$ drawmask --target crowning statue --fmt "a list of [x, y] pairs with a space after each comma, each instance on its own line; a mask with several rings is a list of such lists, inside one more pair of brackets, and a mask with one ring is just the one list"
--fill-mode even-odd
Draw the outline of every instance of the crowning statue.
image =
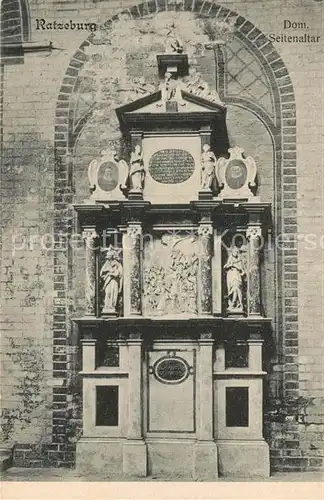
[[131, 183], [131, 191], [142, 192], [144, 187], [145, 171], [144, 167], [143, 154], [140, 145], [136, 145], [135, 150], [131, 153], [130, 162], [130, 170], [129, 175]]
[[229, 254], [228, 259], [224, 267], [227, 272], [226, 277], [227, 287], [228, 309], [229, 312], [243, 312], [243, 279], [246, 274], [244, 261], [242, 251], [235, 246], [229, 250]]
[[180, 54], [182, 53], [184, 49], [183, 44], [178, 35], [176, 34], [174, 25], [172, 25], [167, 34], [165, 42], [165, 53], [167, 54], [171, 54], [176, 53]]
[[212, 183], [215, 177], [215, 173], [216, 157], [211, 149], [209, 144], [204, 144], [202, 153], [201, 158], [201, 190], [211, 190]]
[[105, 261], [101, 269], [100, 274], [102, 281], [102, 288], [104, 292], [104, 304], [102, 312], [103, 314], [116, 315], [116, 309], [119, 297], [122, 290], [122, 283], [123, 271], [120, 255], [120, 249], [115, 248], [110, 245], [105, 251]]

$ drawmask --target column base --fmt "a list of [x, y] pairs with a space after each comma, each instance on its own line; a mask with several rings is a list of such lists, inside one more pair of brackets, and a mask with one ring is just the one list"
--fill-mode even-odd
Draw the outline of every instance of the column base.
[[213, 198], [213, 194], [211, 190], [205, 189], [206, 190], [202, 189], [198, 191], [198, 199], [201, 200], [212, 200]]
[[123, 473], [128, 476], [145, 477], [147, 476], [147, 446], [143, 440], [126, 440], [123, 445]]
[[117, 313], [114, 309], [106, 309], [104, 308], [101, 313], [101, 316], [104, 317], [117, 317], [118, 314]]
[[130, 190], [128, 194], [128, 200], [143, 200], [143, 192], [139, 191], [134, 191]]
[[251, 478], [256, 477], [262, 478], [270, 476], [270, 467], [269, 446], [264, 440], [246, 441], [241, 440], [224, 441], [217, 441], [219, 464], [219, 472], [220, 476], [231, 477]]
[[107, 478], [117, 476], [121, 476], [123, 461], [123, 444], [124, 440], [120, 439], [90, 438], [81, 438], [76, 445], [76, 471], [82, 474], [101, 474], [106, 475]]
[[200, 441], [195, 444], [194, 465], [194, 475], [196, 480], [214, 480], [218, 478], [218, 453], [216, 443], [213, 441]]

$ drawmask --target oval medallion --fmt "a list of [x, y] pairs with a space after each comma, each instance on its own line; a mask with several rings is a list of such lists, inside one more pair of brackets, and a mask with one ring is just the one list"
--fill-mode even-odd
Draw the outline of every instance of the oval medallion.
[[179, 149], [164, 149], [152, 154], [154, 155], [150, 158], [148, 170], [151, 176], [156, 182], [167, 184], [176, 184], [184, 182], [190, 178], [194, 172], [195, 168], [195, 161], [191, 154], [187, 151]]
[[247, 168], [243, 161], [237, 159], [233, 159], [235, 160], [230, 161], [226, 169], [225, 176], [226, 181], [228, 186], [232, 189], [236, 190], [242, 188], [246, 182], [247, 178]]
[[157, 361], [154, 367], [154, 375], [160, 382], [172, 384], [179, 383], [183, 381], [188, 377], [189, 373], [189, 368], [186, 362], [182, 358], [176, 357], [169, 357], [167, 358], [163, 358]]
[[97, 178], [98, 186], [101, 190], [106, 191], [112, 191], [117, 187], [119, 174], [118, 169], [118, 165], [113, 162], [108, 161], [101, 164], [98, 170]]

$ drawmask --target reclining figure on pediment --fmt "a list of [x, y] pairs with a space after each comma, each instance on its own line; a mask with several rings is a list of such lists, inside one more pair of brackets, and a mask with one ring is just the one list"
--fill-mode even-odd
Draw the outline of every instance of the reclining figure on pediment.
[[210, 101], [220, 103], [218, 104], [223, 104], [216, 90], [210, 90], [209, 84], [203, 79], [201, 73], [197, 72], [195, 68], [192, 68], [190, 72], [190, 77], [186, 84], [184, 90], [197, 96], [206, 99]]

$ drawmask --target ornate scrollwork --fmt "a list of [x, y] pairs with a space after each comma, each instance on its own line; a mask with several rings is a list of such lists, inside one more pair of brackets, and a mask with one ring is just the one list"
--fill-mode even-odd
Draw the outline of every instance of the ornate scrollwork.
[[246, 158], [244, 156], [244, 150], [237, 146], [228, 149], [230, 156], [228, 159], [221, 157], [217, 160], [216, 167], [216, 177], [220, 188], [222, 189], [218, 196], [222, 198], [238, 199], [242, 198], [247, 199], [254, 198], [255, 195], [251, 189], [256, 186], [255, 179], [256, 179], [257, 169], [254, 159], [250, 156]]
[[89, 189], [91, 193], [91, 198], [101, 200], [115, 198], [123, 198], [122, 194], [126, 188], [126, 182], [129, 169], [126, 161], [118, 158], [116, 151], [112, 150], [102, 150], [100, 156], [91, 161], [88, 168]]

